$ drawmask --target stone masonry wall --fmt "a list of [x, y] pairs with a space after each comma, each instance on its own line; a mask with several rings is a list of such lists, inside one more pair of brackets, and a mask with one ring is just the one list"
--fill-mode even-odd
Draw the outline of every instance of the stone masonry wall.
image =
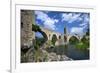
[[32, 41], [34, 37], [34, 35], [33, 37], [34, 33], [32, 31], [33, 17], [33, 13], [32, 10], [21, 10], [21, 47], [28, 47], [28, 48], [32, 45]]

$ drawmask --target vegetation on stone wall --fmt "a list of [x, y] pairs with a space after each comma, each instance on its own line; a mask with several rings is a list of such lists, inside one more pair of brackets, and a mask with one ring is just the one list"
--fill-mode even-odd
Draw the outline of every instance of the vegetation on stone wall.
[[39, 32], [37, 31], [41, 31], [40, 27], [38, 25], [32, 24], [32, 31]]

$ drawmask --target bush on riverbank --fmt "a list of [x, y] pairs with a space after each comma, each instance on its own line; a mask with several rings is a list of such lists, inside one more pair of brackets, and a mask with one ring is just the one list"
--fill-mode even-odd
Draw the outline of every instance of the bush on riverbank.
[[80, 50], [83, 51], [89, 50], [88, 49], [89, 47], [87, 43], [80, 42], [76, 44], [75, 47]]

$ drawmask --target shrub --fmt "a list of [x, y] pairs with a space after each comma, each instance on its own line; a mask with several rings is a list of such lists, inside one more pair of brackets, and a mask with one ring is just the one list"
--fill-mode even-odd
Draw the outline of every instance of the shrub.
[[40, 49], [39, 48], [39, 47], [36, 43], [34, 46], [35, 51], [36, 50]]
[[88, 44], [81, 42], [78, 43], [74, 46], [78, 49], [82, 51], [86, 51], [87, 49], [88, 48], [89, 48]]
[[76, 37], [72, 36], [69, 41], [71, 45], [72, 44], [77, 44], [79, 41]]

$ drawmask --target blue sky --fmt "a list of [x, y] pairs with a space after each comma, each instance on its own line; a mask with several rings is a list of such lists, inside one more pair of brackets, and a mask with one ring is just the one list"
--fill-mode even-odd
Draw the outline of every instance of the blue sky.
[[50, 11], [35, 11], [35, 23], [38, 25], [51, 30], [62, 33], [63, 35], [64, 31], [64, 27], [66, 24], [66, 27], [69, 35], [70, 34], [77, 34], [81, 36], [84, 35], [87, 30], [88, 27], [89, 29], [89, 25], [90, 15], [89, 13], [75, 12], [64, 12]]

